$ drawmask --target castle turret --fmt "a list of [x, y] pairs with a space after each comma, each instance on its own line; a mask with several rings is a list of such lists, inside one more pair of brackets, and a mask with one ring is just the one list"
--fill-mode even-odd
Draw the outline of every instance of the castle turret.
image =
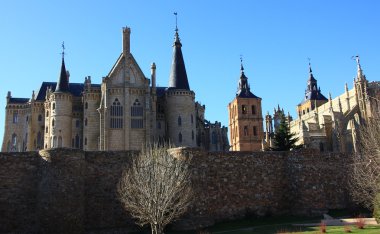
[[168, 90], [166, 92], [166, 101], [167, 107], [165, 111], [167, 126], [167, 135], [168, 139], [177, 146], [185, 146], [192, 147], [196, 146], [196, 131], [195, 108], [195, 93], [190, 90], [183, 57], [181, 49], [182, 45], [180, 41], [177, 27], [176, 26], [175, 35], [175, 40], [173, 46], [173, 56], [170, 77]]
[[47, 118], [45, 122], [48, 129], [44, 132], [50, 137], [47, 140], [47, 148], [68, 147], [72, 147], [72, 95], [69, 91], [69, 83], [68, 76], [65, 65], [64, 56], [64, 51], [62, 54], [62, 62], [60, 76], [58, 80], [57, 85], [54, 92], [51, 92], [45, 105], [46, 114]]

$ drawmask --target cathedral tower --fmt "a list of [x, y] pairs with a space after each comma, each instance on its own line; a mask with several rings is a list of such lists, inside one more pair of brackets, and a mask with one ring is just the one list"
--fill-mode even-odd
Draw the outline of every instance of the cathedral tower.
[[245, 75], [243, 66], [241, 63], [241, 73], [238, 88], [235, 99], [228, 105], [231, 148], [232, 151], [258, 151], [262, 149], [263, 131], [263, 123], [261, 103], [261, 98], [256, 96], [250, 91], [250, 87], [248, 83], [248, 79]]
[[166, 101], [166, 108], [165, 112], [167, 125], [167, 138], [176, 146], [181, 146], [196, 147], [196, 135], [195, 100], [195, 93], [190, 89], [181, 48], [182, 46], [178, 33], [178, 29], [176, 26], [175, 35], [175, 40], [173, 46], [173, 54], [170, 77], [169, 84], [165, 97]]
[[307, 82], [307, 89], [305, 90], [305, 94], [304, 99], [301, 103], [297, 105], [297, 112], [299, 116], [305, 115], [306, 114], [310, 112], [316, 108], [324, 104], [328, 101], [326, 97], [322, 94], [320, 88], [317, 84], [317, 80], [314, 78], [310, 62], [309, 64], [309, 78]]

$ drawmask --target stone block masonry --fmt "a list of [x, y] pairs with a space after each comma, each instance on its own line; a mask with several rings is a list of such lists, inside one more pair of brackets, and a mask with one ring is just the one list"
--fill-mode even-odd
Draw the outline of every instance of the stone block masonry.
[[[194, 202], [187, 213], [176, 222], [175, 227], [184, 229], [208, 226], [218, 221], [238, 219], [248, 215], [283, 215], [287, 214], [310, 215], [320, 214], [330, 209], [346, 208], [349, 201], [347, 185], [347, 177], [350, 155], [331, 153], [321, 154], [315, 151], [271, 152], [207, 152], [196, 149], [182, 148], [175, 151], [184, 155], [192, 155], [192, 180], [195, 196]], [[134, 227], [132, 220], [117, 198], [117, 185], [123, 170], [129, 166], [131, 158], [137, 155], [136, 151], [100, 152], [89, 152], [67, 149], [58, 149], [45, 151], [24, 153], [0, 153], [0, 233], [85, 233], [94, 230], [103, 230]]]

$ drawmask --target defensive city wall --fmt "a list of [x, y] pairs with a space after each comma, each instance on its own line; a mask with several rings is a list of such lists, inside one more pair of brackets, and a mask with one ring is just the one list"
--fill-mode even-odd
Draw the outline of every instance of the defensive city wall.
[[[191, 208], [174, 226], [178, 228], [200, 227], [210, 225], [217, 221], [236, 219], [249, 215], [285, 215], [289, 214], [306, 215], [320, 214], [330, 209], [346, 208], [348, 204], [348, 195], [347, 178], [350, 156], [336, 153], [322, 153], [306, 150], [288, 152], [209, 152], [184, 148], [175, 151], [185, 155], [192, 155], [192, 182], [196, 198]], [[0, 233], [83, 233], [92, 231], [124, 228], [133, 226], [131, 219], [124, 210], [117, 196], [117, 184], [122, 174], [122, 170], [130, 165], [131, 159], [138, 152], [89, 152], [67, 149], [56, 149], [46, 151], [19, 153], [0, 153]]]

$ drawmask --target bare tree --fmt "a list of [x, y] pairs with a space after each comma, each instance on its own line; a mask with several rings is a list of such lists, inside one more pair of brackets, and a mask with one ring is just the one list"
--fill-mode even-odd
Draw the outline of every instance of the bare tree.
[[124, 206], [137, 221], [136, 223], [141, 226], [146, 225], [150, 225], [153, 234], [158, 234], [163, 233], [165, 226], [185, 212], [191, 201], [192, 195], [190, 176], [190, 170], [189, 168], [191, 157], [187, 157], [175, 155], [170, 145], [159, 146], [158, 144], [154, 144], [145, 146], [137, 157], [133, 159], [129, 168], [124, 171], [123, 176], [120, 181], [118, 190], [120, 198]]
[[355, 201], [370, 209], [372, 209], [374, 205], [376, 195], [380, 193], [380, 122], [378, 118], [373, 118], [364, 125], [360, 126], [358, 137], [358, 153], [354, 157], [350, 184], [351, 186], [350, 191]]

